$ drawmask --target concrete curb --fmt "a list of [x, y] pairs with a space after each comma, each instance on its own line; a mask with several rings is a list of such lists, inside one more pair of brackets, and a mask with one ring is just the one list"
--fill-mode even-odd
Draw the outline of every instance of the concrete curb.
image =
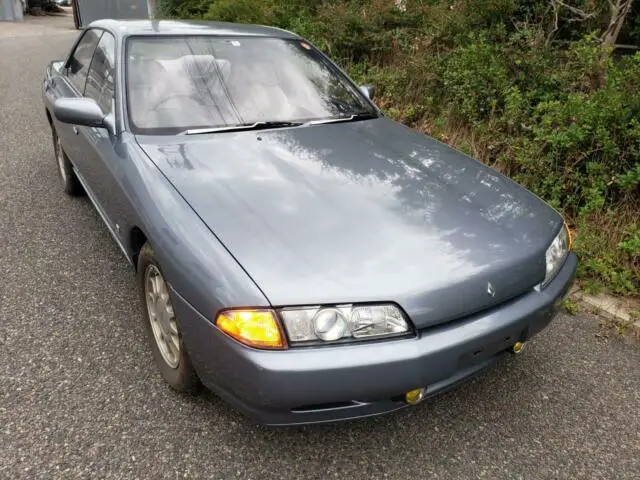
[[640, 318], [636, 316], [640, 310], [640, 300], [634, 299], [623, 299], [606, 294], [591, 295], [582, 291], [575, 285], [570, 294], [571, 298], [580, 304], [584, 309], [593, 313], [605, 319], [605, 324], [609, 326], [617, 328], [620, 333], [626, 336], [630, 336], [640, 341]]

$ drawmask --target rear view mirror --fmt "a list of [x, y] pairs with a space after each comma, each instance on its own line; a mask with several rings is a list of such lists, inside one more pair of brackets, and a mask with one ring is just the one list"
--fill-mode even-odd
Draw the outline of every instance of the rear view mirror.
[[54, 101], [53, 111], [55, 118], [61, 122], [71, 124], [93, 127], [106, 127], [105, 122], [105, 115], [100, 107], [95, 100], [87, 98], [61, 98]]
[[359, 88], [362, 93], [370, 100], [373, 100], [375, 95], [375, 86], [370, 84], [364, 84], [366, 85], [361, 85]]

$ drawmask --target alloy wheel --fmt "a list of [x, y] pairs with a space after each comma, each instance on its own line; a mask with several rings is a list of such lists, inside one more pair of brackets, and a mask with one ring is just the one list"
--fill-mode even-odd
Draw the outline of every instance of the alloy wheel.
[[167, 284], [158, 268], [155, 265], [151, 264], [146, 268], [144, 286], [148, 317], [158, 349], [167, 365], [174, 369], [178, 368], [180, 356], [180, 342], [177, 324], [174, 311], [169, 294]]

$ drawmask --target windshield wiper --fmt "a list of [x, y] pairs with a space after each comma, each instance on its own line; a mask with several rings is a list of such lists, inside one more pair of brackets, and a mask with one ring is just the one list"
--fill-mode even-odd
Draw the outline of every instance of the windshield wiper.
[[346, 122], [362, 120], [367, 119], [377, 118], [379, 116], [374, 113], [370, 112], [362, 112], [354, 114], [348, 116], [331, 118], [326, 119], [314, 120], [307, 122], [307, 125], [314, 125], [332, 123]]
[[180, 133], [180, 135], [189, 135], [239, 131], [256, 130], [275, 128], [290, 127], [302, 125], [302, 122], [282, 121], [261, 121], [259, 122], [240, 124], [222, 127], [212, 127], [186, 130]]

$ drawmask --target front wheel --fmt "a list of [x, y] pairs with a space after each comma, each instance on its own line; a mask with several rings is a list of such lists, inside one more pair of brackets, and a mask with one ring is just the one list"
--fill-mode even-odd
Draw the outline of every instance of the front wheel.
[[59, 138], [56, 131], [52, 127], [52, 137], [55, 156], [59, 174], [63, 184], [63, 189], [69, 196], [80, 196], [85, 194], [85, 192], [73, 169], [71, 164], [66, 154], [63, 149]]
[[184, 392], [194, 392], [199, 386], [199, 380], [193, 368], [182, 339], [172, 302], [168, 284], [156, 259], [152, 248], [147, 242], [141, 250], [138, 259], [138, 282], [140, 290], [144, 324], [148, 335], [156, 364], [166, 382], [176, 390]]

